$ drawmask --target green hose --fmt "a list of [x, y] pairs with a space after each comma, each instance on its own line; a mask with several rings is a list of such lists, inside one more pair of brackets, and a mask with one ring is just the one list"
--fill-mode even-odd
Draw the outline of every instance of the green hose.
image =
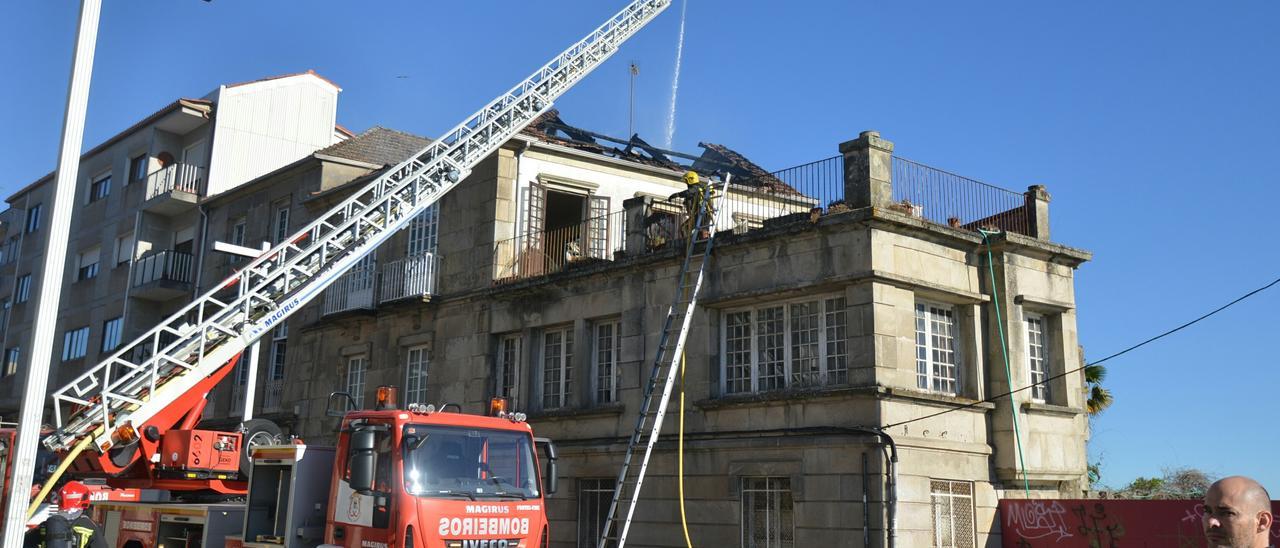
[[[983, 237], [986, 248], [988, 266], [992, 287], [992, 295], [997, 323], [997, 327], [1008, 385], [1011, 391], [1013, 386], [1011, 370], [1004, 333], [1004, 326], [1001, 313], [990, 242], [986, 231], [979, 230]], [[1030, 499], [1029, 482], [1027, 477], [1018, 421], [1018, 412], [1016, 403], [1010, 393], [1010, 400], [1019, 464], [1021, 470], [1025, 495]]]

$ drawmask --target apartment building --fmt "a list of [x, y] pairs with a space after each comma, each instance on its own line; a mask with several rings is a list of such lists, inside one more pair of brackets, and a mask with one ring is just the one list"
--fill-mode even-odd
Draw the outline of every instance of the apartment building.
[[205, 217], [202, 202], [349, 136], [335, 121], [339, 87], [312, 72], [220, 86], [200, 98], [180, 98], [82, 154], [70, 227], [49, 227], [55, 179], [52, 172], [7, 197], [8, 209], [0, 213], [3, 237], [0, 247], [0, 299], [3, 303], [3, 378], [0, 382], [0, 415], [15, 415], [20, 403], [35, 311], [47, 238], [55, 232], [69, 239], [66, 265], [49, 383], [52, 388], [64, 384], [188, 302], [200, 281]]
[[[567, 124], [553, 111], [497, 151], [440, 202], [263, 341], [257, 410], [313, 444], [334, 439], [336, 419], [325, 417], [331, 391], [347, 392], [362, 406], [381, 384], [400, 386], [402, 403], [457, 403], [469, 412], [483, 412], [490, 397], [505, 396], [560, 448], [561, 491], [549, 498], [552, 546], [595, 546], [680, 268], [684, 207], [678, 194], [686, 168], [733, 175], [717, 215], [720, 232], [686, 350], [684, 488], [689, 525], [698, 544], [777, 546], [808, 544], [975, 546], [999, 542], [998, 498], [1079, 496], [1085, 486], [1087, 421], [1081, 374], [1071, 373], [991, 403], [987, 398], [1048, 379], [1079, 366], [1073, 274], [1091, 254], [1050, 240], [1047, 190], [1037, 185], [1015, 193], [895, 156], [893, 143], [870, 131], [839, 145], [839, 155], [771, 174], [727, 147], [706, 143], [698, 155], [659, 150], [638, 139], [612, 140]], [[338, 154], [338, 145], [217, 199], [209, 211], [210, 233], [275, 242], [407, 154]], [[657, 448], [629, 542], [639, 546], [681, 546], [674, 413]], [[213, 424], [234, 424], [245, 390], [241, 373], [223, 388], [207, 417]], [[419, 142], [390, 131], [352, 139], [375, 148]], [[211, 279], [235, 266], [207, 259], [203, 274]]]

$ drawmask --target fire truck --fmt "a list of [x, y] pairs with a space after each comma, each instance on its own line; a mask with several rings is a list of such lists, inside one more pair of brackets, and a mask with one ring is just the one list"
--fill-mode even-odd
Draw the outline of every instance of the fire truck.
[[545, 495], [556, 492], [556, 451], [549, 440], [535, 439], [522, 413], [507, 412], [505, 399], [492, 401], [489, 416], [464, 414], [456, 403], [442, 406], [411, 404], [402, 410], [396, 404], [394, 387], [380, 387], [374, 409], [331, 413], [343, 417], [336, 448], [300, 444], [254, 447], [248, 491], [243, 502], [206, 504], [119, 502], [94, 502], [93, 519], [103, 525], [108, 547], [119, 548], [222, 546], [237, 548], [309, 548], [317, 546], [379, 547], [532, 548], [546, 536]]

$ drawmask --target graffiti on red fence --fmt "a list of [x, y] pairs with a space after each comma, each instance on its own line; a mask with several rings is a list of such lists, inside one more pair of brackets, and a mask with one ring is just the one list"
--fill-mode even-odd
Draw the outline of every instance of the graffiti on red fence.
[[[1093, 500], [1000, 500], [999, 511], [1004, 548], [1130, 548], [1161, 547], [1202, 548], [1206, 546], [1202, 527], [1203, 502], [1192, 500]], [[1280, 523], [1270, 531], [1273, 539], [1280, 539]], [[1280, 513], [1280, 501], [1272, 501], [1273, 513]]]

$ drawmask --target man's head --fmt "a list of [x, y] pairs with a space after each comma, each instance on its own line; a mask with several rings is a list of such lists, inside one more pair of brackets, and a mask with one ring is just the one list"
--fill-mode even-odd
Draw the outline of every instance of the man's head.
[[64, 512], [71, 511], [80, 511], [85, 509], [90, 505], [89, 492], [86, 486], [78, 481], [69, 481], [59, 491], [59, 509]]
[[1213, 483], [1206, 494], [1204, 505], [1203, 525], [1209, 545], [1215, 547], [1244, 548], [1264, 548], [1269, 546], [1269, 534], [1274, 519], [1270, 509], [1270, 497], [1264, 488], [1254, 480], [1241, 476], [1231, 476]]

